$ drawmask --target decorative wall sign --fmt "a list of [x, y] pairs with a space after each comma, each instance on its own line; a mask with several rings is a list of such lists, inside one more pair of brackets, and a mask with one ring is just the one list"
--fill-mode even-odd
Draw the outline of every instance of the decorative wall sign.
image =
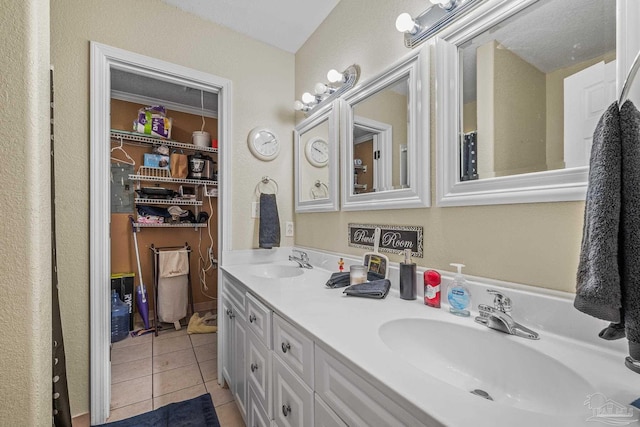
[[387, 252], [391, 253], [402, 254], [407, 248], [412, 250], [412, 256], [422, 258], [423, 256], [423, 227], [417, 226], [398, 226], [384, 225], [362, 224], [350, 224], [348, 226], [348, 238], [349, 246], [367, 249], [372, 249], [374, 246], [374, 232], [376, 227], [381, 228], [381, 235], [379, 249], [380, 252]]

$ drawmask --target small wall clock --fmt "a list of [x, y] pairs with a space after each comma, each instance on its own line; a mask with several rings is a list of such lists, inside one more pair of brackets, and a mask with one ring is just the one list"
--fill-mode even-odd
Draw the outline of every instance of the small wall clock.
[[329, 158], [329, 147], [327, 141], [319, 137], [308, 140], [306, 144], [305, 149], [305, 154], [307, 159], [313, 166], [320, 167], [327, 165]]
[[274, 159], [278, 156], [280, 149], [280, 142], [276, 134], [268, 128], [262, 127], [256, 127], [250, 131], [247, 141], [251, 153], [257, 158], [264, 161], [270, 161]]

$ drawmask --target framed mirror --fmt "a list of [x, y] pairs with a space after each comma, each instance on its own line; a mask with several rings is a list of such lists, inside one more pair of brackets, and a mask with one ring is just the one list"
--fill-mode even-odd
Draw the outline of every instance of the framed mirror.
[[378, 76], [355, 88], [342, 100], [341, 116], [342, 210], [368, 210], [424, 207], [430, 205], [429, 164], [428, 51], [428, 47], [413, 52]]
[[437, 205], [444, 206], [521, 203], [584, 200], [592, 134], [602, 113], [616, 98], [616, 2], [609, 0], [490, 0], [436, 40], [437, 134]]
[[334, 101], [301, 122], [294, 129], [295, 204], [296, 213], [307, 212], [322, 212], [339, 210], [338, 194], [339, 181], [338, 174], [338, 146], [339, 130], [337, 124], [339, 105], [338, 101]]

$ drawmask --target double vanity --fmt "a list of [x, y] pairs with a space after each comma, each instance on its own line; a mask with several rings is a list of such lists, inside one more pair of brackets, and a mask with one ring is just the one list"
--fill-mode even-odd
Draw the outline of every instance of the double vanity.
[[[338, 255], [307, 250], [312, 268], [303, 268], [288, 259], [292, 248], [282, 248], [272, 251], [237, 251], [228, 254], [221, 288], [219, 354], [222, 376], [232, 390], [248, 426], [472, 426], [580, 426], [609, 421], [637, 423], [640, 413], [628, 405], [640, 396], [640, 377], [625, 367], [626, 341], [607, 342], [596, 336], [604, 323], [581, 314], [572, 307], [572, 295], [486, 279], [469, 280], [473, 309], [471, 318], [451, 316], [445, 303], [440, 310], [425, 306], [419, 296], [414, 302], [399, 299], [396, 264], [389, 275], [393, 285], [387, 298], [380, 300], [345, 296], [340, 289], [327, 288], [324, 284], [338, 265]], [[494, 288], [511, 299], [513, 319], [539, 333], [538, 341], [496, 331], [474, 321], [479, 305], [493, 305], [494, 297], [488, 291]], [[443, 271], [443, 293], [453, 277]], [[360, 260], [343, 256], [346, 269]]]

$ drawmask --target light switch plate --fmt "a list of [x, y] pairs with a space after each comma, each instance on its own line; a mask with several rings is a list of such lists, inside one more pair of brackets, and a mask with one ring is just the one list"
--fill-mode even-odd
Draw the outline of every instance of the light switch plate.
[[259, 202], [252, 202], [251, 209], [251, 218], [259, 218]]

